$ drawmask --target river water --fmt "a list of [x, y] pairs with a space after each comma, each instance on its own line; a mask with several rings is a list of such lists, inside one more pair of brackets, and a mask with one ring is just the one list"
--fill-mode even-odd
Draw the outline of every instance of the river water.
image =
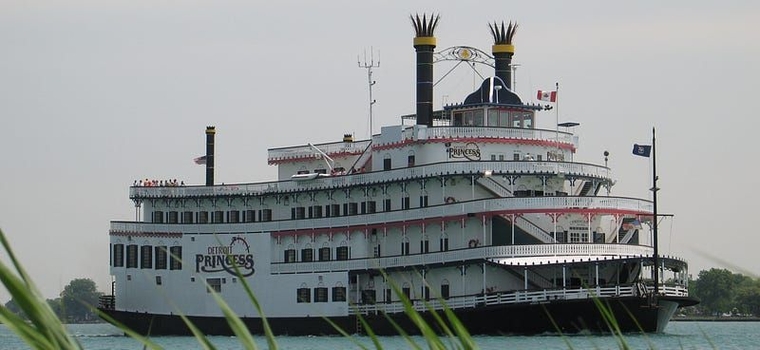
[[[760, 322], [675, 322], [670, 323], [663, 334], [638, 335], [634, 334], [626, 335], [624, 340], [631, 349], [753, 349], [760, 348]], [[619, 339], [613, 336], [587, 335], [560, 336], [554, 335], [542, 335], [540, 336], [475, 336], [474, 339], [479, 349], [613, 349], [620, 348]], [[87, 324], [85, 325], [68, 325], [70, 332], [75, 335], [85, 349], [142, 349], [142, 345], [133, 339], [123, 336], [119, 330], [107, 324]], [[310, 349], [319, 350], [358, 349], [359, 347], [349, 339], [338, 336], [291, 337], [281, 336], [275, 339], [280, 349]], [[190, 349], [201, 348], [193, 337], [154, 337], [152, 340], [166, 349]], [[27, 345], [18, 338], [4, 326], [0, 325], [0, 349], [28, 349]], [[408, 349], [412, 347], [401, 337], [380, 337], [380, 342], [384, 349]], [[235, 337], [210, 337], [211, 342], [219, 349], [241, 349], [240, 345]], [[355, 337], [357, 341], [369, 348], [375, 348], [367, 337]], [[257, 344], [262, 350], [267, 348], [265, 339], [256, 336]], [[423, 348], [427, 348], [422, 337], [412, 337]]]

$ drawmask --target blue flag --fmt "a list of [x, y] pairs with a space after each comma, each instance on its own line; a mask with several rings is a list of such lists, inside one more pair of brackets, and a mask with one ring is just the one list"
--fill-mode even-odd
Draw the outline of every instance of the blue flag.
[[650, 157], [651, 150], [652, 146], [650, 145], [642, 145], [634, 144], [633, 149], [633, 154], [638, 156], [649, 157]]

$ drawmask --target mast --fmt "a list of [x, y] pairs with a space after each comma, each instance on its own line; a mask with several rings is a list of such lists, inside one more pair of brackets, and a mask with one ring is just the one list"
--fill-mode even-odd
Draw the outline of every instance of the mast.
[[655, 134], [655, 129], [653, 126], [652, 141], [653, 185], [652, 189], [653, 195], [653, 248], [654, 271], [653, 275], [654, 279], [654, 291], [655, 295], [659, 295], [659, 272], [658, 241], [658, 221], [657, 198], [657, 193], [659, 189], [657, 186], [657, 182], [658, 178], [656, 170], [656, 157]]
[[357, 56], [358, 66], [367, 70], [368, 79], [369, 95], [369, 133], [368, 138], [371, 139], [373, 134], [373, 105], [377, 102], [373, 97], [373, 87], [376, 83], [376, 81], [372, 79], [373, 72], [372, 69], [380, 67], [379, 57], [377, 62], [374, 61], [374, 49], [370, 48], [371, 52], [369, 63], [367, 60], [366, 50], [364, 54], [364, 62], [359, 61], [359, 59]]

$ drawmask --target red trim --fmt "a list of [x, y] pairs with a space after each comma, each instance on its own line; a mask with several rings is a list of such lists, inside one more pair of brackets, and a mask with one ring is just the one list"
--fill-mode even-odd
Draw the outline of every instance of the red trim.
[[[369, 230], [375, 228], [402, 227], [420, 225], [430, 223], [436, 223], [440, 221], [454, 221], [468, 218], [467, 214], [442, 217], [435, 217], [405, 221], [390, 222], [370, 225], [355, 225], [296, 230], [276, 231], [271, 232], [271, 236], [279, 238], [283, 236], [321, 234], [326, 233], [351, 232], [365, 230]], [[547, 215], [576, 214], [636, 215], [647, 215], [647, 213], [639, 211], [619, 209], [593, 209], [572, 208], [563, 210], [540, 209], [506, 210], [499, 211], [483, 212], [475, 214], [475, 217], [492, 217], [498, 215], [516, 215], [530, 213], [546, 213]]]
[[473, 142], [492, 143], [515, 144], [520, 144], [542, 146], [565, 149], [575, 152], [576, 150], [573, 144], [548, 140], [536, 139], [508, 138], [497, 138], [475, 137], [459, 138], [448, 137], [444, 138], [433, 138], [425, 140], [420, 140], [416, 141], [408, 139], [400, 142], [375, 146], [372, 147], [373, 150], [382, 150], [400, 148], [415, 143], [419, 143], [432, 142], [436, 143], [457, 142]]
[[164, 237], [181, 238], [184, 234], [177, 232], [143, 232], [121, 231], [117, 231], [111, 230], [108, 235], [115, 236], [122, 236], [145, 237]]

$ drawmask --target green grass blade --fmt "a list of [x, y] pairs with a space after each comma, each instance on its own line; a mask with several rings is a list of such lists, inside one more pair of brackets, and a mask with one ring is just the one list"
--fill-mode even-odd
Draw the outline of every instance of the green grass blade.
[[148, 338], [138, 333], [114, 319], [101, 310], [96, 309], [94, 310], [100, 318], [111, 324], [119, 329], [124, 332], [127, 336], [140, 342], [146, 348], [157, 350], [161, 350], [162, 347], [153, 342]]
[[353, 336], [348, 333], [338, 325], [333, 322], [333, 321], [326, 317], [322, 318], [329, 324], [344, 337], [348, 339], [358, 347], [364, 350], [368, 350], [368, 348], [361, 343]]
[[25, 332], [26, 340], [38, 342], [45, 338], [44, 344], [50, 343], [52, 348], [63, 349], [80, 349], [81, 345], [72, 337], [68, 333], [65, 327], [41, 295], [29, 276], [25, 271], [15, 255], [4, 233], [0, 229], [0, 241], [15, 269], [15, 273], [4, 264], [0, 262], [0, 280], [34, 327], [32, 328], [23, 328], [19, 325], [19, 330]]
[[252, 350], [256, 350], [257, 347], [251, 333], [242, 321], [229, 306], [218, 293], [212, 290], [211, 293], [217, 304], [220, 308], [226, 319], [233, 333], [237, 336], [240, 343], [245, 349]]
[[179, 315], [183, 321], [187, 326], [190, 330], [203, 349], [208, 350], [215, 350], [216, 348], [202, 332], [183, 314], [180, 313]]

